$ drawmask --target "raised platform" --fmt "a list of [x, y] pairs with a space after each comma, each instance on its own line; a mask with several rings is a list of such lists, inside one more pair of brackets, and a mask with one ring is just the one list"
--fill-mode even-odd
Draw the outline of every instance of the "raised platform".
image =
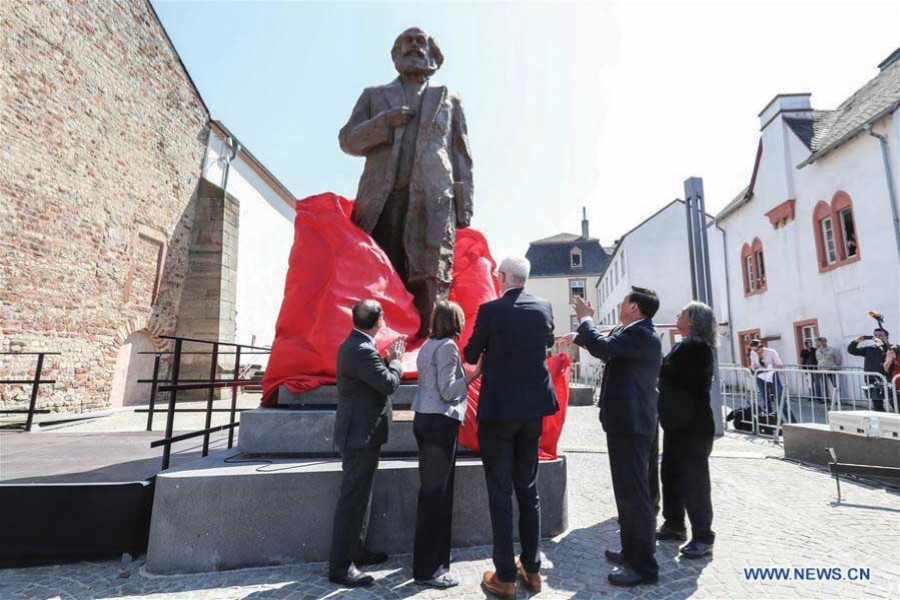
[[793, 459], [812, 464], [825, 465], [832, 460], [826, 448], [834, 448], [840, 463], [893, 467], [900, 467], [900, 440], [881, 438], [868, 438], [843, 432], [831, 431], [827, 424], [783, 424], [783, 439], [785, 458]]
[[[341, 480], [340, 460], [250, 459], [231, 449], [162, 473], [157, 477], [146, 569], [151, 573], [167, 574], [213, 571], [289, 563], [326, 561], [330, 547], [334, 506]], [[382, 460], [374, 485], [369, 540], [370, 547], [393, 554], [412, 552], [418, 487], [418, 464], [416, 459]], [[452, 543], [454, 547], [491, 544], [491, 530], [483, 466], [479, 459], [459, 459], [456, 472]], [[550, 538], [567, 529], [567, 483], [565, 458], [540, 463], [539, 490], [541, 495], [542, 535]]]
[[[338, 451], [334, 446], [333, 431], [336, 414], [334, 410], [269, 408], [244, 411], [241, 415], [241, 425], [239, 431], [239, 448], [245, 454], [293, 455], [330, 453]], [[381, 448], [383, 452], [414, 452], [418, 449], [413, 432], [413, 411], [395, 411], [389, 434], [389, 442]]]

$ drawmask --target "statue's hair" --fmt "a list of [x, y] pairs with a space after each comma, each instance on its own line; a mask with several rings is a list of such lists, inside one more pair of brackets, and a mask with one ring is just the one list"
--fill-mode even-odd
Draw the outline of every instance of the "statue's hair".
[[437, 70], [441, 67], [444, 61], [444, 56], [436, 40], [426, 32], [417, 27], [413, 27], [407, 29], [398, 35], [391, 50], [391, 56], [393, 61], [396, 62], [399, 57], [400, 45], [401, 39], [405, 33], [413, 29], [421, 31], [428, 37], [429, 52], [435, 61]]

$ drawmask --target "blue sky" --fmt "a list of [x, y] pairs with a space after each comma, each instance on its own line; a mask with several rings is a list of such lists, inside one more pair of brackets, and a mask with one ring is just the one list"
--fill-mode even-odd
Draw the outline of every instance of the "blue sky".
[[587, 205], [593, 233], [606, 245], [682, 192], [682, 181], [691, 175], [704, 176], [709, 209], [718, 209], [748, 183], [758, 137], [758, 113], [777, 92], [812, 92], [814, 108], [832, 108], [877, 73], [875, 66], [900, 43], [900, 2], [718, 2], [496, 3], [193, 2], [154, 0], [156, 10], [211, 111], [299, 198], [328, 190], [353, 198], [363, 162], [340, 152], [336, 137], [363, 87], [389, 82], [396, 76], [388, 53], [396, 34], [418, 24], [438, 39], [447, 60], [434, 79], [462, 95], [475, 161], [476, 211], [473, 225], [487, 234], [495, 255], [523, 254], [529, 241], [564, 231], [579, 232], [581, 207]]

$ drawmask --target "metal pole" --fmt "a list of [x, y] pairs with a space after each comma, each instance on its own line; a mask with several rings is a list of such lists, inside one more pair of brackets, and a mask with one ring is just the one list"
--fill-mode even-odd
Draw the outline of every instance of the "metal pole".
[[[233, 425], [235, 421], [237, 394], [238, 387], [235, 384], [232, 388], [232, 395], [230, 417], [230, 424]], [[235, 357], [234, 380], [236, 383], [240, 378], [241, 347], [237, 346]], [[229, 449], [233, 447], [234, 427], [230, 427], [228, 435], [228, 447]]]
[[32, 385], [32, 389], [26, 422], [25, 431], [30, 432], [32, 427], [34, 412], [36, 404], [42, 372], [45, 353], [39, 353], [34, 378]]
[[[688, 204], [689, 232], [688, 244], [690, 248], [692, 283], [695, 298], [713, 308], [713, 295], [703, 186], [702, 178], [692, 177], [684, 181], [685, 199]], [[715, 433], [718, 437], [724, 434], [723, 401], [718, 366], [718, 353], [713, 351], [714, 369], [710, 392], [710, 402], [715, 424]], [[691, 226], [693, 216], [693, 229]]]
[[209, 430], [211, 426], [212, 410], [215, 390], [212, 386], [216, 380], [218, 361], [218, 352], [219, 348], [218, 343], [214, 343], [211, 361], [209, 381], [210, 385], [208, 392], [206, 412], [205, 427], [202, 456], [205, 457], [208, 455], [210, 434]]
[[149, 408], [147, 420], [146, 431], [152, 431], [154, 417], [156, 397], [158, 389], [158, 377], [161, 357], [160, 353], [155, 355], [154, 364], [149, 404]]
[[688, 187], [688, 179], [685, 183], [686, 226], [689, 255], [689, 261], [691, 280], [692, 298], [698, 298], [698, 287], [693, 241], [693, 221], [691, 213], [691, 198]]
[[[175, 407], [179, 377], [182, 343], [182, 339], [175, 339], [174, 358], [172, 377], [172, 389], [170, 393], [169, 400], [165, 433], [165, 439], [172, 438]], [[162, 469], [163, 471], [169, 468], [171, 451], [171, 443], [166, 443], [163, 450]]]

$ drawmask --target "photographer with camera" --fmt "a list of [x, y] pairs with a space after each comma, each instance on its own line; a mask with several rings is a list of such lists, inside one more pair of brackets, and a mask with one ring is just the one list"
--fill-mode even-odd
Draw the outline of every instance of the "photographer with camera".
[[[880, 325], [873, 330], [873, 335], [862, 335], [858, 337], [849, 344], [847, 350], [849, 354], [863, 357], [864, 361], [863, 370], [868, 374], [880, 375], [890, 382], [890, 376], [896, 365], [896, 351], [888, 344], [889, 332]], [[867, 376], [866, 379], [873, 410], [885, 413], [885, 390], [882, 381], [877, 376]], [[864, 341], [868, 343], [861, 346]]]

